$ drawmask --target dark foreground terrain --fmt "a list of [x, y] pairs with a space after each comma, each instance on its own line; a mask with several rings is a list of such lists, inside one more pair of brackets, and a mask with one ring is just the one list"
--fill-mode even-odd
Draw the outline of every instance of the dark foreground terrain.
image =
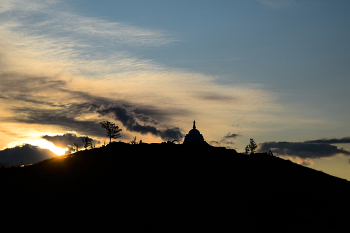
[[267, 154], [243, 155], [234, 151], [202, 145], [146, 144], [131, 145], [122, 143], [113, 143], [105, 147], [81, 152], [61, 158], [50, 159], [31, 166], [0, 169], [1, 193], [1, 221], [3, 226], [9, 224], [13, 230], [19, 227], [27, 229], [50, 230], [106, 231], [171, 232], [239, 232], [253, 230], [260, 231], [266, 229], [277, 232], [310, 230], [314, 231], [328, 229], [333, 231], [347, 225], [349, 208], [350, 182]]

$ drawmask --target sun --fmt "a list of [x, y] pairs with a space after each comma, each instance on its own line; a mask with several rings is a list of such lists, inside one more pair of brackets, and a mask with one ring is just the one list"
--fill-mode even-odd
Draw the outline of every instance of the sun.
[[45, 140], [39, 139], [37, 139], [32, 141], [31, 140], [30, 144], [35, 145], [43, 149], [48, 149], [50, 150], [57, 155], [60, 156], [64, 155], [66, 151], [66, 149], [59, 147], [56, 146], [51, 142]]

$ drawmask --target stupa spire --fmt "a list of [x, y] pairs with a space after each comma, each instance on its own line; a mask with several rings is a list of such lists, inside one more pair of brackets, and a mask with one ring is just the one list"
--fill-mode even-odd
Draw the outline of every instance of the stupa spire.
[[194, 119], [193, 123], [193, 127], [185, 137], [184, 142], [185, 143], [200, 142], [204, 142], [204, 139], [202, 135], [196, 128], [196, 122]]

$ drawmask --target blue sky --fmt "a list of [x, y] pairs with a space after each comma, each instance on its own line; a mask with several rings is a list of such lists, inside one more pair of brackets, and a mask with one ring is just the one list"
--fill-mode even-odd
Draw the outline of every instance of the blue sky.
[[[261, 0], [233, 1], [113, 1], [24, 1], [19, 0], [0, 2], [0, 45], [1, 49], [0, 122], [1, 148], [8, 148], [25, 143], [52, 148], [45, 136], [76, 134], [77, 138], [86, 135], [103, 142], [104, 133], [97, 123], [103, 120], [115, 121], [123, 130], [121, 141], [129, 141], [134, 136], [146, 142], [159, 142], [175, 138], [180, 141], [191, 128], [194, 118], [205, 139], [213, 145], [230, 147], [243, 152], [251, 137], [265, 150], [269, 145], [277, 155], [350, 180], [349, 163], [350, 146], [346, 138], [350, 136], [348, 119], [349, 113], [350, 55], [350, 3], [345, 1]], [[322, 153], [325, 143], [329, 151], [328, 157]], [[316, 144], [308, 142], [324, 138], [323, 144], [318, 140]]]

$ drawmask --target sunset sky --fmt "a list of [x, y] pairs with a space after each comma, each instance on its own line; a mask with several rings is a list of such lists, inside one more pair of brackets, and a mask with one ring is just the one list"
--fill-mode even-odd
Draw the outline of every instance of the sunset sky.
[[47, 148], [58, 154], [64, 153], [65, 147], [77, 142], [82, 146], [81, 138], [86, 135], [94, 139], [97, 146], [109, 140], [99, 122], [106, 120], [114, 122], [123, 130], [119, 140], [127, 142], [134, 137], [148, 143], [177, 139], [180, 143], [191, 128], [193, 119], [207, 142], [214, 146], [224, 146], [242, 152], [252, 137], [259, 146], [257, 150], [266, 152], [271, 150], [274, 154], [335, 176], [350, 180], [350, 126], [349, 122], [350, 106], [350, 1], [306, 0], [178, 1], [148, 1], [46, 0], [6, 0], [0, 3], [0, 150], [26, 144]]

